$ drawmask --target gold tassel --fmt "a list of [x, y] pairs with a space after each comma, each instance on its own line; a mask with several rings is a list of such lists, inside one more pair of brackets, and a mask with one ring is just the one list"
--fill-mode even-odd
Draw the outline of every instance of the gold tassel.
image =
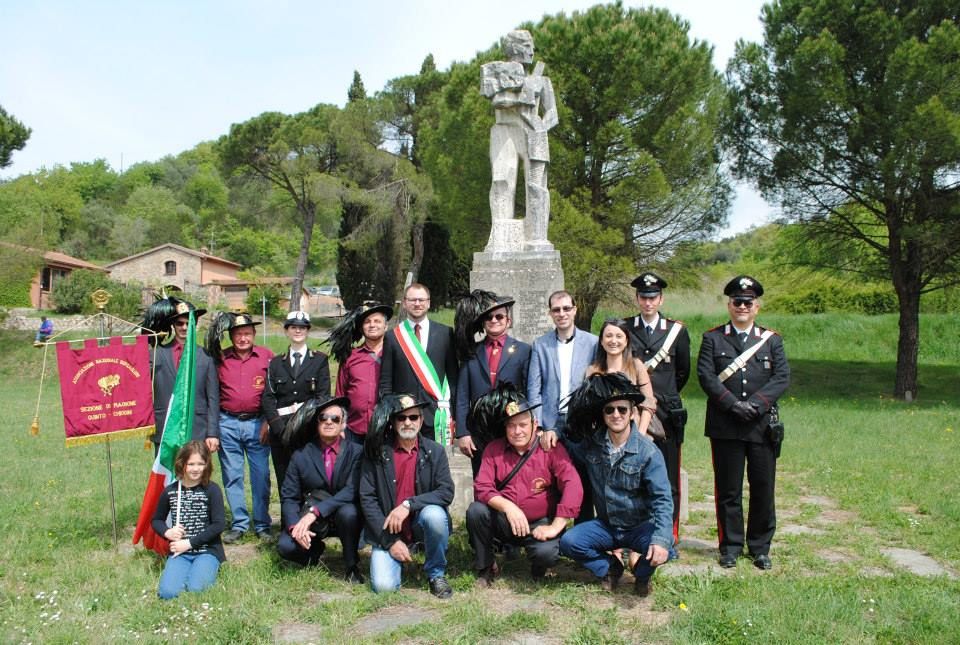
[[35, 416], [32, 421], [30, 428], [30, 434], [34, 436], [39, 435], [40, 428], [39, 423], [39, 417]]

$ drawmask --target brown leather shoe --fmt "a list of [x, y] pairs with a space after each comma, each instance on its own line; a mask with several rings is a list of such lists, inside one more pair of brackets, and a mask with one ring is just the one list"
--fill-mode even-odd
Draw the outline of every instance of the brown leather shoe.
[[602, 577], [600, 583], [602, 588], [606, 591], [611, 592], [615, 591], [624, 572], [624, 567], [622, 561], [615, 556], [610, 559], [610, 567], [607, 574]]
[[498, 565], [494, 562], [493, 564], [477, 572], [477, 577], [475, 583], [476, 586], [480, 588], [489, 588], [493, 586], [500, 573]]

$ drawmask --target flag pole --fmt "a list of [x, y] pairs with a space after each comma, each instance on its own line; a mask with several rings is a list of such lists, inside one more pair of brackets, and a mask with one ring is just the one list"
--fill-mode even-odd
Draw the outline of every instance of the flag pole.
[[[114, 549], [118, 550], [118, 531], [112, 468], [111, 441], [108, 433], [105, 443], [107, 467], [108, 489], [110, 498]], [[110, 293], [103, 289], [98, 289], [91, 294], [91, 298], [98, 310], [99, 328], [99, 337], [98, 344], [102, 346], [108, 342], [105, 340], [106, 332], [106, 314], [103, 312], [110, 299]]]

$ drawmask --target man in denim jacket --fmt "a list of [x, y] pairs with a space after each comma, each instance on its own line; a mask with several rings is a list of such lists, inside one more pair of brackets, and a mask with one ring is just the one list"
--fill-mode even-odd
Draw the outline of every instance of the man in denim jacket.
[[560, 552], [582, 564], [599, 579], [604, 590], [614, 591], [624, 571], [623, 560], [609, 553], [620, 548], [630, 548], [641, 556], [633, 570], [636, 593], [641, 596], [649, 595], [651, 578], [656, 568], [671, 557], [673, 540], [672, 531], [673, 500], [662, 455], [653, 442], [641, 436], [631, 420], [634, 409], [645, 397], [624, 377], [616, 373], [592, 376], [571, 397], [571, 415], [571, 438], [576, 439], [578, 425], [580, 435], [586, 434], [580, 444], [564, 441], [574, 458], [585, 466], [593, 492], [597, 518], [577, 525], [564, 534], [560, 542]]

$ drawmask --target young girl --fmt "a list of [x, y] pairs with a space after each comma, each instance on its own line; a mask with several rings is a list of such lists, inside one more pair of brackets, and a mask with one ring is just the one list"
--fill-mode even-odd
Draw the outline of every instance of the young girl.
[[190, 441], [179, 450], [175, 462], [177, 481], [169, 485], [160, 496], [152, 522], [153, 530], [170, 541], [170, 553], [159, 583], [158, 596], [163, 599], [173, 599], [185, 590], [193, 592], [202, 591], [214, 583], [220, 564], [226, 559], [220, 536], [225, 527], [225, 516], [222, 492], [218, 484], [210, 482], [212, 467], [209, 450], [202, 441]]

